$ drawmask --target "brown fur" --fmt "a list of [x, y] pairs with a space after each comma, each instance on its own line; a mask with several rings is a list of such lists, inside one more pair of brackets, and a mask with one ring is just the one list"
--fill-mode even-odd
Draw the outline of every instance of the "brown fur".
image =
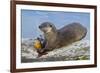
[[42, 23], [39, 27], [40, 29], [43, 33], [46, 40], [46, 43], [45, 48], [41, 49], [45, 51], [50, 51], [56, 48], [60, 48], [67, 45], [72, 43], [76, 41], [78, 41], [82, 39], [86, 36], [87, 31], [88, 30], [79, 23], [73, 23], [69, 24], [58, 30], [56, 28], [54, 25], [54, 24], [47, 22]]

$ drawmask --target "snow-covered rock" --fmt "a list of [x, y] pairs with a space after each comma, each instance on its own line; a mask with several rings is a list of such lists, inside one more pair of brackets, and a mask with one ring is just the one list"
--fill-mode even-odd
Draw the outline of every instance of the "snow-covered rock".
[[89, 44], [90, 46], [89, 40], [84, 40], [78, 41], [69, 45], [58, 49], [54, 49], [53, 51], [47, 52], [49, 53], [40, 57], [38, 57], [38, 53], [37, 53], [35, 48], [34, 50], [33, 43], [33, 39], [26, 39], [24, 40], [23, 38], [22, 42], [21, 47], [22, 45], [21, 50], [21, 54], [22, 62], [37, 62], [52, 61], [61, 61], [76, 60], [85, 60], [89, 59], [90, 55], [89, 57], [90, 53], [90, 48]]

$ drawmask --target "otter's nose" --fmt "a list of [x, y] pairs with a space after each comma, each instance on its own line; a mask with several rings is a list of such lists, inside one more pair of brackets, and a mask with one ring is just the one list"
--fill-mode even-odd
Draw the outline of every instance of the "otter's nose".
[[41, 26], [38, 27], [41, 28]]

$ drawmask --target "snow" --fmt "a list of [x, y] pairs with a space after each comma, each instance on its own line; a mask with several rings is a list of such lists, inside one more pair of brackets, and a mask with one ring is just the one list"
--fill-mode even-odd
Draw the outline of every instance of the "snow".
[[77, 60], [85, 60], [89, 59], [90, 55], [90, 44], [89, 40], [84, 40], [78, 41], [67, 46], [60, 48], [52, 50], [54, 51], [47, 52], [49, 53], [40, 57], [38, 57], [38, 53], [37, 53], [35, 48], [34, 50], [33, 43], [33, 39], [26, 39], [24, 40], [23, 38], [21, 48], [21, 54], [22, 62], [37, 62], [52, 61], [62, 61]]

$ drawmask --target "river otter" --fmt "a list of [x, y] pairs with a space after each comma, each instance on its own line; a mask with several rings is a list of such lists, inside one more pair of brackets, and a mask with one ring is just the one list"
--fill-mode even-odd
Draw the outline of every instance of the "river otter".
[[53, 24], [49, 22], [46, 22], [42, 23], [39, 27], [39, 29], [43, 32], [46, 42], [45, 46], [42, 50], [41, 48], [41, 53], [48, 51], [50, 51], [56, 48], [60, 48], [72, 43], [76, 41], [78, 41], [82, 39], [86, 36], [87, 31], [88, 30], [79, 23], [74, 23], [76, 22], [67, 25], [61, 28], [62, 29], [57, 29], [54, 24]]

